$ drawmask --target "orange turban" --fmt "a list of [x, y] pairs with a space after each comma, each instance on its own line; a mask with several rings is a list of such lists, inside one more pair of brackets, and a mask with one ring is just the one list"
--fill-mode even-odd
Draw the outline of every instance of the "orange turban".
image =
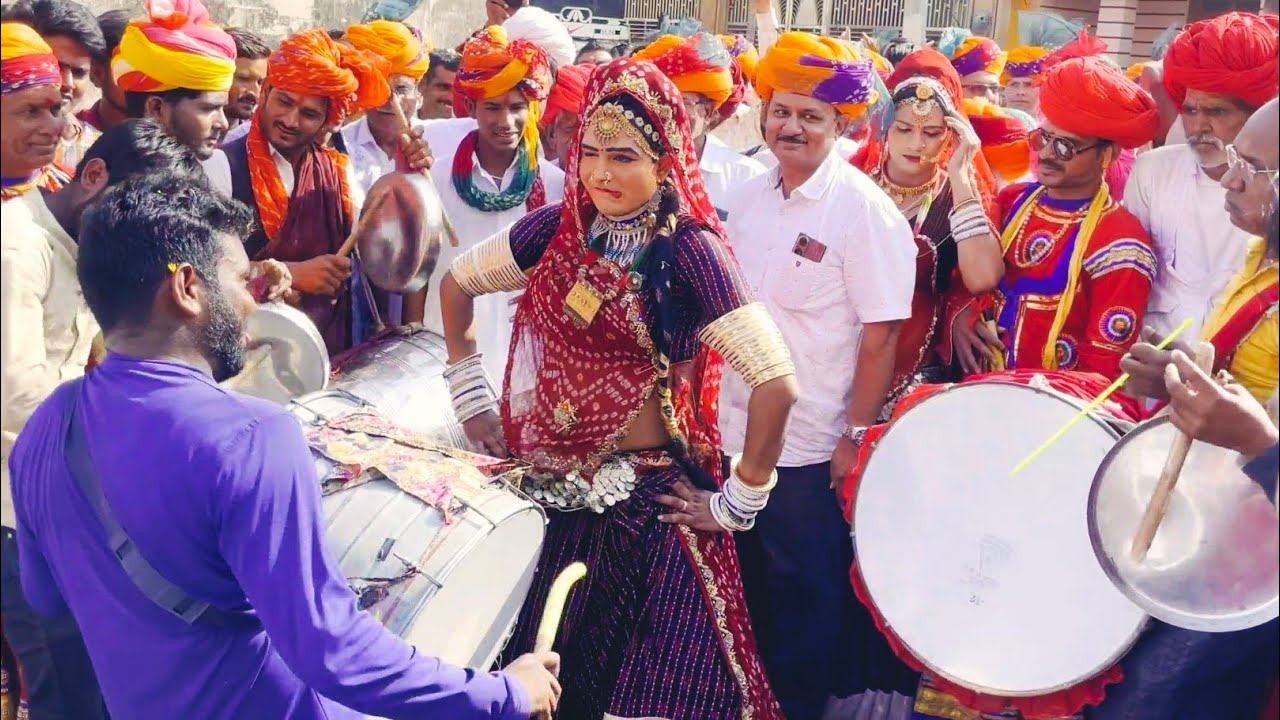
[[731, 67], [733, 59], [718, 36], [705, 33], [698, 33], [688, 38], [668, 34], [660, 37], [649, 45], [633, 55], [633, 59], [651, 62], [672, 81], [682, 93], [697, 93], [709, 98], [717, 109], [733, 94], [734, 86]]
[[1001, 77], [1002, 84], [1008, 85], [1011, 80], [1022, 78], [1034, 78], [1042, 72], [1045, 58], [1050, 54], [1046, 48], [1035, 46], [1021, 46], [1008, 51], [1004, 72]]
[[1089, 35], [1087, 29], [1082, 29], [1076, 39], [1060, 47], [1042, 60], [1042, 72], [1061, 62], [1072, 59], [1098, 56], [1108, 51], [1108, 45], [1096, 37]]
[[816, 36], [801, 32], [787, 32], [767, 51], [757, 70], [756, 92], [766, 104], [776, 91], [805, 95], [832, 105], [849, 119], [856, 120], [864, 115], [868, 107], [881, 101], [876, 87], [878, 77], [871, 62], [858, 57], [852, 49], [833, 38]]
[[546, 98], [553, 81], [546, 53], [538, 46], [526, 40], [509, 41], [505, 29], [500, 26], [490, 26], [467, 40], [462, 49], [460, 66], [454, 83], [462, 96], [474, 100], [485, 100], [497, 97], [518, 88], [530, 101], [540, 101]]
[[988, 163], [1005, 183], [1015, 182], [1029, 173], [1031, 168], [1031, 152], [1028, 139], [1029, 133], [1025, 125], [1017, 118], [1006, 112], [1001, 106], [991, 103], [984, 98], [966, 98], [964, 102], [964, 111], [981, 142], [983, 154]]
[[389, 100], [391, 92], [388, 82], [388, 62], [381, 57], [335, 42], [326, 31], [317, 29], [299, 33], [285, 40], [269, 58], [267, 80], [268, 86], [300, 95], [324, 97], [329, 100], [328, 122], [335, 126], [342, 123], [348, 116], [380, 107]]
[[742, 35], [720, 35], [721, 40], [732, 57], [737, 61], [743, 77], [747, 83], [754, 85], [760, 56], [755, 46]]
[[544, 127], [552, 124], [562, 111], [577, 115], [581, 111], [586, 83], [596, 66], [590, 65], [572, 65], [559, 68], [556, 73], [555, 80], [546, 102], [546, 107], [541, 121]]
[[39, 86], [61, 87], [61, 74], [58, 61], [52, 50], [36, 31], [27, 25], [15, 22], [0, 23], [0, 91], [5, 94]]
[[367, 24], [350, 26], [347, 30], [343, 40], [355, 48], [383, 58], [390, 63], [389, 75], [404, 75], [419, 81], [429, 70], [429, 48], [408, 26], [400, 22], [384, 20], [376, 20]]
[[1181, 107], [1188, 89], [1233, 97], [1252, 107], [1259, 107], [1277, 96], [1277, 85], [1280, 80], [1280, 24], [1276, 15], [1233, 12], [1192, 24], [1176, 36], [1163, 59], [1165, 89], [1175, 105]]
[[1157, 133], [1160, 123], [1159, 111], [1152, 96], [1125, 76], [1123, 72], [1099, 58], [1087, 57], [1067, 60], [1048, 68], [1041, 77], [1041, 111], [1047, 120], [1062, 130], [1078, 135], [1105, 139], [1128, 149], [1137, 148], [1151, 141]]
[[146, 93], [182, 89], [204, 92], [226, 92], [231, 86], [235, 71], [236, 49], [233, 38], [210, 21], [209, 14], [200, 0], [147, 0], [149, 19], [131, 22], [126, 28], [112, 61], [112, 74], [121, 91]]

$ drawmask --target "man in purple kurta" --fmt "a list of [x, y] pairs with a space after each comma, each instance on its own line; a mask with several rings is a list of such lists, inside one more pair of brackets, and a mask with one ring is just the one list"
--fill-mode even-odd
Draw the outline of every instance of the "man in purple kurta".
[[[319, 487], [310, 453], [297, 422], [281, 407], [225, 390], [215, 384], [243, 368], [244, 322], [255, 306], [245, 285], [251, 266], [241, 244], [251, 221], [246, 208], [192, 181], [168, 173], [129, 181], [110, 191], [84, 218], [78, 268], [85, 297], [105, 334], [110, 355], [89, 377], [62, 386], [37, 410], [18, 439], [10, 463], [18, 526], [22, 586], [32, 606], [43, 615], [72, 614], [81, 628], [111, 715], [118, 718], [248, 718], [304, 720], [372, 715], [389, 718], [523, 718], [554, 708], [556, 655], [527, 655], [502, 672], [488, 673], [454, 667], [418, 653], [357, 607], [356, 599], [325, 545]], [[85, 450], [91, 471], [110, 510], [142, 556], [166, 581], [238, 623], [185, 622], [143, 593], [108, 547], [103, 521], [85, 498], [96, 492], [68, 469], [83, 454], [67, 453], [67, 438]]]

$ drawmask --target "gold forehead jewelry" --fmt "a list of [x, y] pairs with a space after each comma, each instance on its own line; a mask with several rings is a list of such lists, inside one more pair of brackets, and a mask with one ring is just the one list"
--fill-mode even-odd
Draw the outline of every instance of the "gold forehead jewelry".
[[635, 143], [642, 153], [656, 161], [659, 157], [651, 148], [658, 140], [658, 133], [644, 118], [614, 103], [605, 103], [598, 106], [588, 120], [588, 124], [603, 141], [613, 140], [621, 133], [626, 133]]
[[915, 88], [915, 97], [919, 100], [929, 100], [934, 97], [935, 93], [932, 87], [924, 83], [918, 83]]

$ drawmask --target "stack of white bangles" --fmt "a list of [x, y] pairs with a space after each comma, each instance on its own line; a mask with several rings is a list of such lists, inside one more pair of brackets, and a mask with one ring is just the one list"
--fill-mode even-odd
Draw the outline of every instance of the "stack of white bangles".
[[482, 354], [476, 353], [446, 368], [443, 375], [449, 387], [453, 409], [458, 421], [464, 422], [487, 411], [497, 411], [498, 401], [496, 394], [482, 364]]
[[991, 224], [980, 201], [976, 199], [970, 199], [959, 204], [950, 211], [949, 217], [952, 236], [957, 243], [980, 236], [993, 233]]
[[724, 529], [730, 531], [749, 531], [754, 525], [756, 516], [767, 504], [770, 493], [777, 483], [777, 471], [773, 471], [768, 482], [763, 487], [755, 487], [748, 485], [741, 480], [737, 470], [741, 458], [740, 454], [733, 457], [730, 462], [730, 473], [721, 491], [713, 495], [710, 501], [710, 509], [714, 520]]

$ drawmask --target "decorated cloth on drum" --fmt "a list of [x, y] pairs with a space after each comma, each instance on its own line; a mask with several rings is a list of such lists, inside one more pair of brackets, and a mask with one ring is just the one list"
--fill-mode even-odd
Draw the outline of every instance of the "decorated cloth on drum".
[[[977, 692], [926, 672], [917, 700], [917, 713], [927, 717], [1006, 717], [1019, 717], [1028, 720], [1058, 720], [1072, 717], [1087, 705], [1097, 705], [1105, 696], [1107, 687], [1121, 681], [1125, 676], [1118, 663], [1086, 681], [1052, 694], [1029, 697], [1004, 697]], [[1020, 385], [1043, 386], [1084, 402], [1092, 401], [1110, 385], [1106, 378], [1095, 373], [1052, 371], [1013, 370], [972, 376], [961, 383], [1006, 383]], [[854, 503], [863, 472], [878, 443], [895, 421], [929, 398], [949, 388], [955, 384], [921, 385], [899, 401], [889, 422], [869, 429], [854, 467], [841, 486], [838, 495], [847, 519], [852, 522]], [[925, 671], [925, 666], [910, 651], [890, 627], [872, 600], [856, 564], [850, 570], [850, 579], [856, 594], [872, 615], [877, 627], [898, 657], [914, 670]], [[1145, 413], [1140, 403], [1118, 393], [1101, 410], [1114, 419], [1129, 423], [1139, 422]], [[994, 431], [992, 441], [999, 441]]]

